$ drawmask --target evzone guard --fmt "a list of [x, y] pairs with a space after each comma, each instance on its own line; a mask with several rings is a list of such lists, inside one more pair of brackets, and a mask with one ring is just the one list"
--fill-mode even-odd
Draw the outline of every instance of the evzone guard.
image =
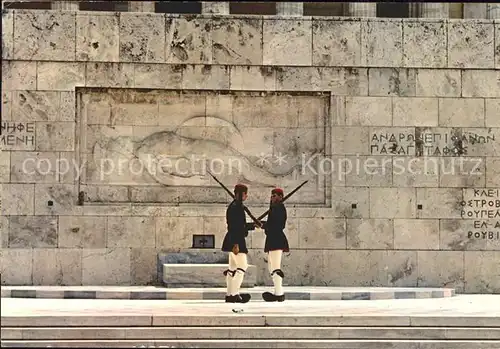
[[[270, 209], [258, 218], [255, 218], [243, 203], [248, 198], [248, 187], [242, 184], [237, 184], [234, 189], [234, 194], [213, 175], [209, 173], [234, 200], [228, 205], [226, 213], [227, 232], [223, 241], [221, 250], [229, 253], [228, 269], [223, 272], [226, 278], [227, 292], [224, 302], [233, 303], [247, 303], [251, 298], [250, 294], [239, 292], [248, 266], [246, 239], [249, 230], [265, 227], [266, 239], [264, 250], [268, 255], [268, 268], [273, 280], [275, 289], [274, 293], [266, 292], [261, 296], [267, 301], [284, 301], [285, 297], [283, 292], [282, 281], [284, 274], [281, 268], [282, 253], [289, 251], [288, 241], [283, 231], [286, 224], [287, 215], [284, 201], [308, 182], [307, 180], [283, 198], [283, 190], [278, 188], [272, 190]], [[251, 217], [254, 223], [247, 223], [245, 213]], [[260, 220], [269, 214], [267, 223]]]
[[227, 293], [225, 298], [225, 302], [230, 303], [247, 303], [251, 298], [250, 294], [244, 293], [240, 293], [240, 288], [244, 278], [245, 273], [248, 267], [247, 255], [248, 251], [246, 244], [246, 239], [249, 230], [253, 230], [258, 225], [255, 223], [246, 223], [245, 207], [243, 203], [248, 198], [248, 189], [245, 185], [237, 184], [234, 189], [234, 199], [229, 205], [226, 212], [227, 233], [223, 241], [222, 247], [222, 251], [229, 252], [229, 268], [223, 273], [226, 277]]
[[272, 278], [274, 288], [274, 292], [265, 292], [261, 295], [266, 302], [283, 302], [285, 299], [282, 283], [284, 277], [284, 273], [281, 269], [282, 252], [289, 252], [289, 246], [287, 238], [284, 232], [287, 219], [287, 212], [283, 200], [283, 190], [279, 188], [271, 190], [271, 200], [268, 218], [263, 226], [266, 237], [265, 241], [264, 252], [268, 254], [268, 270]]

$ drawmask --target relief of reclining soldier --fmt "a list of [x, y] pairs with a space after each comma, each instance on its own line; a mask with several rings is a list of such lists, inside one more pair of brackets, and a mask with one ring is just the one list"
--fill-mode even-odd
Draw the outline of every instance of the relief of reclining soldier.
[[[246, 183], [254, 187], [268, 187], [294, 185], [299, 178], [307, 178], [317, 183], [316, 175], [303, 173], [303, 159], [323, 155], [323, 149], [306, 139], [302, 141], [292, 135], [281, 148], [283, 156], [281, 163], [277, 163], [259, 153], [252, 152], [252, 147], [246, 145], [245, 130], [239, 132], [232, 123], [221, 119], [198, 117], [190, 120], [176, 129], [156, 131], [144, 137], [139, 137], [133, 134], [120, 134], [120, 127], [113, 129], [105, 126], [89, 128], [95, 141], [89, 145], [90, 153], [87, 158], [87, 181], [96, 184], [183, 186], [205, 187], [214, 185], [207, 173], [207, 169], [218, 173], [224, 181]], [[261, 149], [267, 149], [267, 155], [272, 156], [275, 147], [274, 139], [265, 143], [265, 137], [261, 135], [262, 139]], [[213, 124], [217, 123], [217, 128], [195, 127], [188, 125], [200, 123], [198, 119], [207, 119]], [[130, 127], [125, 129], [130, 132]]]

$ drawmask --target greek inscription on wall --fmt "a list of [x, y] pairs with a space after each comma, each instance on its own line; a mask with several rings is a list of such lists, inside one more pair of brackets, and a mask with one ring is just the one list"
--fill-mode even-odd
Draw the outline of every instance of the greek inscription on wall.
[[469, 197], [462, 202], [462, 207], [461, 216], [465, 219], [474, 219], [473, 230], [468, 231], [467, 234], [468, 239], [477, 239], [500, 240], [500, 189], [473, 189], [473, 194], [471, 198]]
[[495, 135], [482, 136], [474, 133], [453, 129], [446, 132], [437, 132], [427, 129], [416, 128], [414, 132], [372, 132], [370, 135], [370, 149], [372, 155], [404, 155], [427, 156], [463, 156], [468, 155], [468, 144], [474, 144], [490, 143], [495, 141]]
[[371, 151], [371, 154], [382, 155], [394, 154], [395, 155], [415, 155], [415, 139], [414, 134], [398, 133], [377, 133], [373, 132], [371, 135], [371, 143], [370, 147]]
[[0, 141], [0, 145], [2, 149], [7, 150], [34, 150], [35, 146], [35, 122], [2, 122], [0, 126], [1, 130]]

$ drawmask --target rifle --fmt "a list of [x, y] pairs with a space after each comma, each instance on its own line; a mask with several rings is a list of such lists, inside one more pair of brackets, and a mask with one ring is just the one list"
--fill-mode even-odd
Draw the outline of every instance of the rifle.
[[[233, 192], [232, 192], [222, 183], [209, 171], [207, 171], [217, 183], [219, 183], [224, 190], [234, 199], [235, 199], [235, 196]], [[245, 205], [243, 205], [243, 207], [245, 211], [259, 228], [260, 227], [262, 226], [262, 223], [256, 218], [255, 217]]]
[[[284, 197], [282, 201], [283, 202], [284, 202], [291, 196], [296, 192], [309, 181], [307, 180], [306, 180], [291, 192]], [[269, 214], [269, 208], [267, 211], [257, 218], [259, 221], [265, 217]]]

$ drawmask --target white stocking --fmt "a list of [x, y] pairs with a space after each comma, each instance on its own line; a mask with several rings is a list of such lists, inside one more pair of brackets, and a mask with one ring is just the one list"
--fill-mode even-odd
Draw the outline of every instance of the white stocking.
[[226, 276], [227, 294], [227, 295], [231, 295], [233, 290], [233, 283], [234, 285], [233, 275], [236, 271], [236, 262], [234, 258], [234, 254], [231, 252], [229, 254], [229, 263], [227, 272]]
[[273, 282], [274, 286], [274, 295], [279, 296], [284, 295], [282, 284], [283, 278], [281, 274], [282, 274], [281, 268], [282, 250], [274, 250], [268, 252], [268, 269], [272, 277]]
[[246, 271], [248, 267], [247, 256], [245, 253], [239, 253], [236, 255], [231, 252], [232, 258], [234, 258], [235, 263], [236, 267], [236, 272], [233, 278], [233, 281], [231, 291], [231, 295], [233, 296], [239, 294], [240, 288], [243, 282], [244, 276]]

